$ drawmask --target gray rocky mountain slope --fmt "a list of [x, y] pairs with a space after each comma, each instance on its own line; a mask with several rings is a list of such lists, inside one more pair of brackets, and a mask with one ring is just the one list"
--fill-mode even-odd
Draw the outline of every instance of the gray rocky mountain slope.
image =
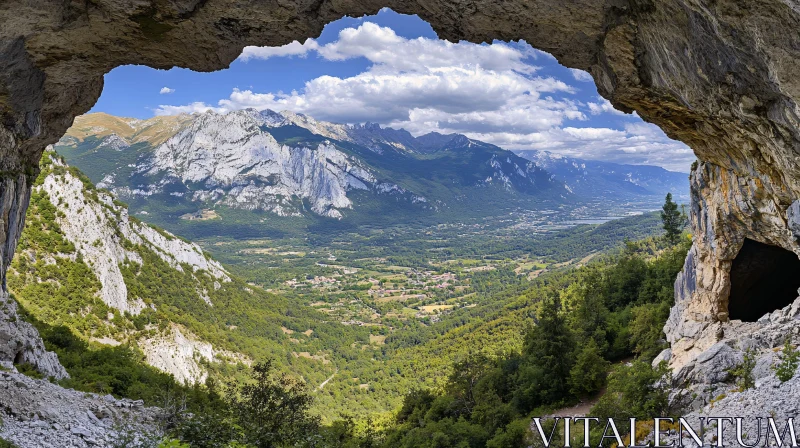
[[73, 448], [121, 446], [132, 447], [149, 446], [161, 436], [160, 416], [162, 412], [157, 408], [144, 407], [141, 402], [124, 399], [118, 400], [110, 396], [102, 396], [65, 389], [48, 381], [33, 379], [18, 373], [0, 370], [0, 437], [22, 448], [51, 448], [56, 447]]

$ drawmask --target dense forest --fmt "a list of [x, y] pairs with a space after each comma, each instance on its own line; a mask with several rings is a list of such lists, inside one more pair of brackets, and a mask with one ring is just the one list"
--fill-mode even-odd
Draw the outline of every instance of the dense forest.
[[[606, 388], [590, 414], [602, 417], [645, 418], [669, 413], [666, 389], [655, 386], [666, 370], [649, 366], [652, 359], [664, 346], [662, 330], [672, 298], [672, 284], [689, 247], [688, 238], [671, 245], [660, 239], [653, 238], [628, 244], [624, 251], [578, 269], [549, 275], [508, 302], [511, 307], [523, 305], [534, 313], [519, 349], [493, 356], [466, 348], [452, 365], [442, 387], [413, 389], [406, 394], [399, 409], [389, 419], [359, 419], [349, 415], [324, 424], [311, 410], [315, 397], [301, 381], [276, 369], [270, 361], [254, 366], [248, 382], [220, 384], [212, 380], [205, 385], [186, 387], [170, 384], [168, 377], [136, 364], [133, 354], [123, 347], [92, 354], [64, 328], [40, 327], [49, 348], [55, 349], [72, 375], [69, 386], [94, 391], [98, 382], [109, 385], [117, 395], [146, 399], [151, 404], [187, 403], [184, 408], [174, 408], [164, 425], [175, 440], [170, 446], [214, 447], [235, 446], [400, 447], [512, 447], [530, 444], [530, 418], [595, 395]], [[478, 340], [488, 335], [472, 334]], [[252, 425], [254, 418], [265, 424]]]
[[[670, 414], [665, 383], [657, 381], [667, 374], [664, 365], [652, 368], [650, 361], [665, 346], [662, 330], [672, 298], [673, 279], [680, 269], [689, 245], [689, 239], [670, 245], [652, 239], [629, 244], [623, 253], [583, 268], [552, 276], [523, 293], [520, 298], [536, 307], [535, 317], [525, 335], [521, 350], [491, 357], [477, 351], [468, 351], [454, 364], [443, 386], [435, 389], [417, 388], [406, 394], [401, 407], [387, 422], [344, 420], [321, 426], [306, 412], [305, 431], [261, 446], [401, 447], [521, 447], [531, 444], [530, 419], [605, 391], [592, 410], [592, 416], [645, 419]], [[191, 420], [213, 412], [233, 412], [229, 404], [204, 407], [188, 421], [176, 426], [174, 436], [190, 446], [224, 446], [232, 440], [247, 441], [258, 437], [245, 428], [235, 431], [221, 431], [226, 435], [216, 442], [197, 440], [191, 430]], [[271, 395], [281, 395], [281, 403], [300, 402], [293, 410], [301, 412], [306, 403], [294, 396], [305, 392], [286, 377], [266, 381], [274, 390]], [[281, 424], [291, 427], [292, 423], [287, 419]]]
[[[688, 240], [653, 252], [652, 240], [629, 245], [624, 253], [607, 261], [556, 276], [526, 292], [524, 296], [538, 305], [535, 318], [525, 336], [522, 349], [504, 356], [490, 357], [480, 353], [468, 354], [455, 363], [445, 385], [438, 390], [418, 389], [407, 395], [393, 425], [383, 433], [386, 447], [434, 447], [445, 446], [496, 447], [527, 446], [531, 417], [597, 394], [603, 387], [608, 389], [590, 413], [594, 416], [650, 418], [668, 413], [667, 391], [653, 385], [667, 372], [650, 367], [650, 362], [665, 346], [662, 331], [672, 300], [673, 282], [689, 247]], [[620, 363], [632, 357], [632, 362]]]

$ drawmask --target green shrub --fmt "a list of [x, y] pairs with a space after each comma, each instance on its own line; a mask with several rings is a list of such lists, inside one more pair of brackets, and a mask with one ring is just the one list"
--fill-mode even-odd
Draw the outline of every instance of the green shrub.
[[29, 377], [36, 379], [43, 379], [43, 375], [36, 369], [36, 367], [28, 363], [22, 363], [20, 364], [16, 364], [15, 366], [18, 372]]
[[752, 348], [746, 350], [744, 355], [743, 362], [729, 370], [729, 372], [734, 378], [741, 392], [742, 391], [753, 388], [755, 385], [755, 381], [753, 376], [753, 372], [756, 362], [756, 351]]
[[18, 448], [16, 445], [4, 439], [0, 438], [0, 448]]
[[786, 339], [782, 353], [781, 361], [777, 364], [773, 366], [773, 370], [775, 371], [776, 375], [781, 382], [785, 382], [791, 379], [794, 375], [800, 362], [800, 352], [793, 345], [791, 335]]
[[609, 377], [607, 391], [592, 409], [589, 415], [605, 418], [625, 419], [634, 417], [641, 420], [662, 416], [668, 416], [671, 410], [668, 401], [671, 379], [671, 375], [664, 361], [655, 369], [647, 361], [635, 360], [629, 365], [623, 365], [616, 367]]
[[183, 416], [184, 420], [177, 425], [176, 433], [182, 441], [193, 447], [206, 448], [220, 448], [239, 443], [256, 448], [269, 448], [303, 446], [319, 435], [319, 420], [309, 412], [313, 399], [307, 392], [305, 384], [277, 371], [272, 360], [253, 365], [249, 381], [242, 384], [230, 384], [224, 400], [216, 393], [213, 383], [209, 384], [207, 397], [210, 398], [203, 405], [192, 410], [191, 414]]
[[533, 441], [532, 434], [530, 430], [531, 422], [529, 418], [522, 418], [514, 421], [508, 425], [502, 430], [497, 432], [492, 439], [487, 442], [486, 448], [498, 448], [517, 447], [530, 446]]

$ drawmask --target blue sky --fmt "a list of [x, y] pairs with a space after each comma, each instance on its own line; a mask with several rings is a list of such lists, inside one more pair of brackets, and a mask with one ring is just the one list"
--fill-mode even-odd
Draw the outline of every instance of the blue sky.
[[645, 123], [635, 115], [620, 114], [599, 96], [589, 74], [561, 67], [550, 55], [533, 49], [525, 42], [483, 44], [453, 43], [439, 40], [430, 26], [416, 16], [404, 16], [385, 9], [376, 15], [362, 18], [344, 18], [326, 26], [319, 38], [278, 47], [248, 47], [230, 68], [212, 73], [199, 73], [184, 69], [156, 70], [141, 66], [121, 66], [106, 75], [104, 92], [92, 111], [145, 119], [161, 114], [196, 113], [211, 110], [222, 113], [247, 107], [294, 110], [321, 120], [350, 123], [370, 121], [397, 128], [404, 127], [417, 136], [432, 131], [446, 133], [457, 132], [510, 149], [538, 149], [568, 156], [628, 163], [659, 165], [675, 171], [687, 171], [694, 157], [686, 145], [670, 140], [656, 127]]

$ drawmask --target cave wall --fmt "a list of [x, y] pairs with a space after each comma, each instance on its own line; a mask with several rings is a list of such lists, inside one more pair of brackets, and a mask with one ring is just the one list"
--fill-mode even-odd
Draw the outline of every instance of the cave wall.
[[800, 125], [798, 103], [800, 96], [800, 2], [796, 0], [250, 0], [17, 0], [0, 3], [0, 254], [0, 275], [3, 280], [16, 244], [37, 163], [45, 146], [58, 140], [76, 116], [89, 110], [101, 93], [104, 73], [121, 64], [141, 64], [163, 69], [178, 66], [207, 72], [227, 67], [245, 45], [278, 45], [319, 35], [324, 24], [346, 15], [357, 16], [374, 13], [386, 5], [399, 13], [418, 14], [445, 39], [479, 41], [522, 39], [552, 54], [565, 66], [590, 71], [601, 94], [622, 111], [636, 111], [644, 120], [657, 124], [671, 137], [689, 144], [701, 162], [692, 171], [692, 227], [696, 240], [676, 285], [676, 303], [665, 331], [673, 345], [672, 365], [678, 366], [717, 340], [726, 326], [730, 266], [745, 237], [800, 253], [793, 230], [798, 224], [800, 189]]
[[[665, 328], [667, 339], [671, 346], [671, 366], [678, 368], [723, 339], [748, 330], [751, 326], [730, 320], [728, 310], [731, 282], [731, 265], [747, 239], [783, 248], [800, 255], [800, 201], [795, 200], [797, 193], [788, 183], [776, 182], [749, 166], [751, 172], [744, 174], [707, 162], [700, 162], [693, 169], [691, 175], [691, 229], [694, 242], [675, 284], [675, 302]], [[792, 181], [799, 173], [788, 168], [781, 174]], [[747, 158], [740, 163], [747, 164]]]

